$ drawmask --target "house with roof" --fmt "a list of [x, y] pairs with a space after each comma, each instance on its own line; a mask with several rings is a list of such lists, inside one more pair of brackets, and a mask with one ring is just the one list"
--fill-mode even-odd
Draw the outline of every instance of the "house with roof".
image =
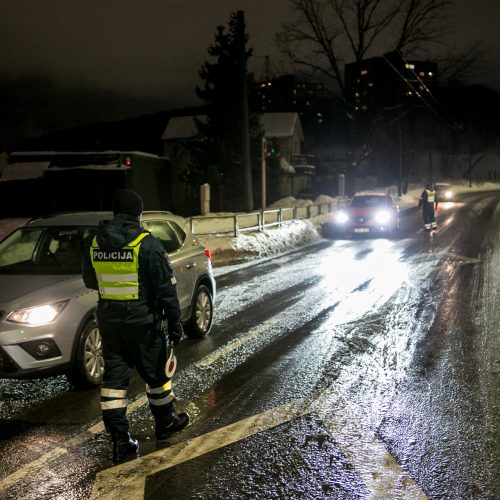
[[[307, 156], [303, 154], [301, 149], [304, 137], [299, 113], [287, 112], [282, 113], [262, 113], [260, 120], [262, 129], [266, 142], [266, 153], [267, 199], [269, 203], [287, 196], [293, 196], [298, 197], [301, 193], [310, 191], [316, 168], [307, 161]], [[187, 213], [192, 210], [193, 197], [198, 195], [183, 179], [190, 166], [190, 149], [193, 143], [197, 141], [198, 131], [196, 125], [196, 119], [202, 121], [207, 120], [205, 115], [171, 117], [162, 136], [163, 146], [163, 155], [170, 159], [172, 181], [175, 185], [172, 191], [174, 212]]]

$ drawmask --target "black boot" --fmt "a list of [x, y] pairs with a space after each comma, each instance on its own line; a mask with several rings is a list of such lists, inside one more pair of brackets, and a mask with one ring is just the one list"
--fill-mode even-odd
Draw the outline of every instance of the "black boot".
[[112, 440], [113, 444], [112, 453], [112, 459], [114, 463], [121, 462], [125, 459], [127, 455], [135, 454], [138, 455], [139, 450], [139, 446], [138, 441], [132, 438], [129, 433], [112, 433]]
[[155, 429], [155, 436], [156, 440], [160, 442], [165, 441], [174, 433], [180, 431], [188, 425], [189, 421], [189, 414], [183, 412], [176, 415], [172, 414], [171, 418], [162, 424], [156, 424]]

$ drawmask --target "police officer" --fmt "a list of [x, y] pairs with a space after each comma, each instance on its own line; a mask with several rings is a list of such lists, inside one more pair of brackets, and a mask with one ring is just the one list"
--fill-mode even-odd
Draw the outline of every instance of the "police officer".
[[422, 211], [424, 226], [425, 230], [429, 231], [437, 229], [437, 223], [435, 219], [435, 210], [438, 206], [438, 202], [435, 190], [431, 188], [431, 186], [428, 182], [420, 196], [418, 208], [422, 207]]
[[121, 462], [127, 455], [138, 454], [139, 450], [138, 441], [130, 436], [127, 415], [127, 391], [131, 373], [134, 366], [145, 383], [149, 406], [155, 421], [155, 436], [158, 441], [164, 441], [172, 434], [183, 429], [189, 422], [188, 413], [174, 413], [174, 394], [172, 389], [171, 370], [167, 368], [167, 338], [158, 326], [158, 315], [167, 321], [169, 342], [176, 346], [183, 334], [180, 309], [175, 280], [169, 258], [160, 242], [140, 226], [140, 216], [143, 210], [143, 201], [135, 191], [123, 189], [117, 192], [113, 200], [114, 219], [107, 221], [102, 221], [84, 256], [82, 273], [86, 287], [99, 291], [99, 299], [96, 313], [103, 344], [104, 371], [100, 398], [103, 422], [112, 439], [113, 445], [113, 462]]

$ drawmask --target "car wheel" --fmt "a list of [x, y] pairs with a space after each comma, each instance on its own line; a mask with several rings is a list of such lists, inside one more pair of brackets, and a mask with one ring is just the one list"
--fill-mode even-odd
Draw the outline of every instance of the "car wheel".
[[193, 298], [191, 310], [191, 316], [184, 326], [185, 334], [190, 338], [203, 338], [208, 334], [211, 328], [213, 319], [213, 307], [212, 296], [209, 289], [204, 285], [199, 285]]
[[72, 368], [67, 375], [70, 382], [77, 388], [85, 388], [98, 386], [101, 383], [104, 369], [104, 362], [102, 354], [102, 339], [97, 325], [95, 321], [91, 319], [84, 327], [81, 332], [78, 343]]

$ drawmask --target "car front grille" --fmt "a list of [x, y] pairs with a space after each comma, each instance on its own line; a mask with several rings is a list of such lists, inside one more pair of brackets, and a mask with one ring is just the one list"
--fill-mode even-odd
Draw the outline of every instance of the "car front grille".
[[15, 362], [7, 354], [4, 350], [0, 348], [0, 374], [8, 374], [17, 371], [19, 368]]

